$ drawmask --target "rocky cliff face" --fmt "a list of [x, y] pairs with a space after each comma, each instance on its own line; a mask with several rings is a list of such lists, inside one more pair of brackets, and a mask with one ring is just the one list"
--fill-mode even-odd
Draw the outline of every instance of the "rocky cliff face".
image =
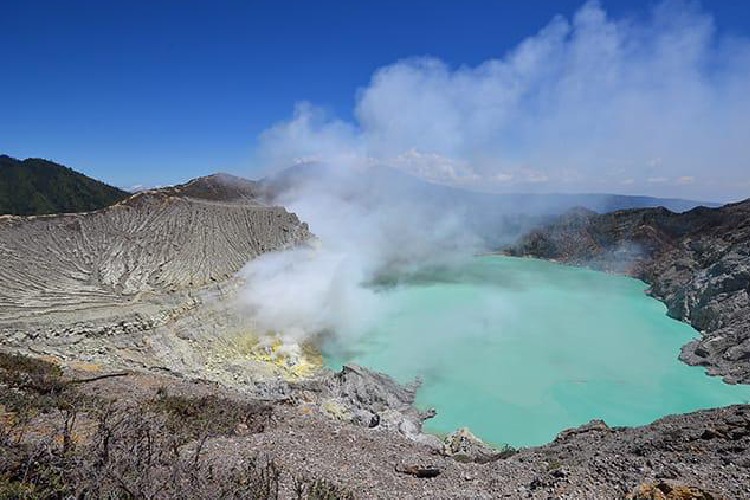
[[701, 332], [701, 336], [683, 347], [680, 358], [688, 364], [704, 366], [710, 374], [721, 375], [727, 383], [750, 383], [750, 200], [717, 208], [700, 207], [684, 213], [674, 213], [662, 208], [628, 210], [599, 215], [585, 210], [572, 211], [555, 221], [528, 234], [506, 251], [509, 255], [538, 257], [615, 272], [629, 274], [651, 284], [651, 294], [666, 303], [670, 317], [687, 322]]

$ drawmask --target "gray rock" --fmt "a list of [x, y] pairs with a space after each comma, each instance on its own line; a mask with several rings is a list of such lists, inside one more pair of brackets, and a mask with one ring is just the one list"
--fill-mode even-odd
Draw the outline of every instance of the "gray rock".
[[352, 407], [369, 411], [373, 413], [377, 413], [389, 410], [411, 410], [419, 383], [415, 382], [409, 386], [402, 386], [386, 375], [372, 371], [354, 364], [348, 364], [343, 367], [341, 371], [330, 377], [328, 381], [328, 388], [332, 395], [348, 402]]
[[474, 435], [469, 429], [464, 427], [453, 432], [446, 437], [444, 443], [444, 453], [448, 456], [452, 457], [460, 462], [487, 463], [497, 460], [503, 456], [501, 452], [493, 448]]

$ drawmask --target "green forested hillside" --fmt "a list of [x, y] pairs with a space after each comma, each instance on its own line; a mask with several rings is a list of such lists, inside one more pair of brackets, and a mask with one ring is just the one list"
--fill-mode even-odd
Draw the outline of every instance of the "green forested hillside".
[[127, 197], [129, 193], [86, 176], [71, 169], [50, 161], [39, 159], [18, 160], [5, 155], [0, 155], [0, 214], [31, 215], [66, 212], [90, 211], [105, 207]]

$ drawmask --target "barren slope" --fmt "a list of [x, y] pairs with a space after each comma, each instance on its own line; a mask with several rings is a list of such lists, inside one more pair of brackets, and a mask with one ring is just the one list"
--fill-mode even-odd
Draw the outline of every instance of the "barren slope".
[[108, 315], [112, 306], [127, 306], [170, 300], [175, 294], [188, 293], [211, 283], [224, 281], [235, 273], [250, 259], [264, 252], [280, 249], [303, 241], [310, 236], [307, 226], [281, 207], [265, 206], [244, 201], [226, 202], [185, 197], [175, 187], [136, 194], [120, 203], [96, 212], [32, 217], [0, 216], [0, 324], [33, 322], [37, 320], [52, 323], [57, 315], [74, 316], [78, 320], [99, 319]]

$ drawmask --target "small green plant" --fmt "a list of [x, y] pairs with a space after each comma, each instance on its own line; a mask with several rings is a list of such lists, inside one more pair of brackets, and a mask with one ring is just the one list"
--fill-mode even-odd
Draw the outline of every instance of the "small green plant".
[[301, 478], [295, 479], [295, 491], [297, 500], [354, 500], [354, 496], [351, 492], [343, 490], [331, 482], [319, 479], [313, 480]]

